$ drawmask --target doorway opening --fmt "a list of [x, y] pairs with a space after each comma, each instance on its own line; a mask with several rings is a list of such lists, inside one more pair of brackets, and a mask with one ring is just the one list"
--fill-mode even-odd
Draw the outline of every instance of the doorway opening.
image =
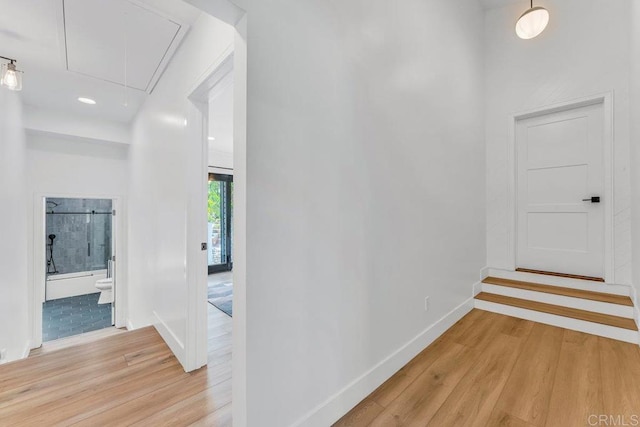
[[205, 365], [231, 365], [232, 355], [232, 340], [234, 279], [233, 275], [236, 226], [235, 210], [237, 194], [234, 190], [234, 46], [230, 44], [227, 49], [211, 67], [208, 73], [189, 97], [192, 103], [193, 131], [193, 140], [197, 141], [190, 153], [193, 164], [193, 182], [199, 184], [192, 194], [192, 228], [191, 238], [193, 243], [190, 256], [193, 261], [192, 275], [194, 288], [192, 304], [195, 309], [187, 321], [196, 333], [194, 339], [188, 347], [187, 370], [197, 369]]
[[47, 197], [45, 201], [44, 240], [40, 243], [44, 246], [45, 256], [42, 310], [42, 342], [47, 342], [113, 327], [115, 323], [115, 306], [114, 302], [115, 286], [115, 236], [113, 218], [115, 211], [112, 199], [64, 198]]
[[209, 243], [207, 288], [209, 340], [214, 348], [231, 348], [231, 319], [233, 312], [233, 193], [233, 101], [234, 94], [233, 79], [233, 66], [221, 68], [221, 77], [209, 92], [207, 118], [208, 202], [207, 206], [208, 226], [207, 242]]
[[[232, 274], [233, 260], [233, 175], [209, 173], [208, 198], [208, 240], [209, 244], [208, 261], [207, 299], [209, 303], [231, 318], [233, 307], [233, 278]], [[212, 319], [209, 315], [212, 324], [218, 324]]]

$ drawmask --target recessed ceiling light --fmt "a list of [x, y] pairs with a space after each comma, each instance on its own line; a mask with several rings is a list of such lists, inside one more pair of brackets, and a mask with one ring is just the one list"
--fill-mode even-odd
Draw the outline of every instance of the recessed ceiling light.
[[211, 136], [209, 137], [208, 138], [209, 141], [214, 141], [215, 139], [216, 138]]
[[85, 103], [83, 104], [95, 105], [96, 103], [96, 101], [92, 99], [83, 97], [79, 97], [78, 100], [80, 102]]

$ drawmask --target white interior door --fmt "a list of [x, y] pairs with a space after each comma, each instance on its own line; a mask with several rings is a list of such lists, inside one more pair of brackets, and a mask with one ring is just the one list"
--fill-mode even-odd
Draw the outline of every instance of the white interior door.
[[[517, 266], [521, 268], [604, 278], [605, 228], [605, 204], [609, 202], [604, 196], [604, 107], [601, 103], [519, 120], [516, 125], [517, 180]], [[599, 202], [591, 197], [600, 197]]]

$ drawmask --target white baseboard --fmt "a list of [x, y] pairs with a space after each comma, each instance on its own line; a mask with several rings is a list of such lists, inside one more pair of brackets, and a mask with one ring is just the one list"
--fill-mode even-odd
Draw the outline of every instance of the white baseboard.
[[23, 351], [22, 358], [23, 359], [27, 358], [29, 356], [31, 349], [31, 341], [29, 340], [26, 345]]
[[325, 427], [334, 423], [416, 356], [449, 328], [473, 309], [474, 299], [470, 298], [437, 321], [392, 354], [369, 370], [298, 420], [292, 426], [319, 427]]
[[[634, 304], [634, 319], [636, 323], [636, 325], [640, 326], [640, 304], [639, 306], [640, 301], [638, 299], [638, 293], [635, 287], [631, 285], [631, 298]], [[638, 341], [639, 346], [640, 344], [640, 330], [638, 333], [639, 336]]]
[[484, 280], [485, 278], [489, 277], [490, 273], [490, 269], [489, 267], [485, 267], [480, 270], [480, 281]]
[[483, 284], [482, 282], [478, 282], [473, 285], [473, 297], [477, 296], [478, 294], [482, 292]]
[[154, 326], [163, 339], [176, 357], [183, 367], [185, 367], [186, 357], [184, 344], [158, 315], [154, 310], [153, 315], [155, 316], [156, 322], [154, 322]]
[[8, 358], [0, 361], [0, 365], [4, 365], [4, 364], [28, 358], [29, 355], [31, 350], [31, 340], [29, 340], [24, 347], [23, 351], [21, 352], [19, 357], [17, 359], [13, 358]]

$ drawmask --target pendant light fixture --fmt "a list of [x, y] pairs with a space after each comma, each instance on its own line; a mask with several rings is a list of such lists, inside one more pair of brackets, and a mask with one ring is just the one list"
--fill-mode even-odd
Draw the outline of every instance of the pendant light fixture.
[[22, 90], [22, 78], [21, 71], [17, 70], [15, 64], [17, 60], [0, 56], [0, 58], [9, 61], [7, 64], [3, 64], [0, 70], [0, 85], [5, 87], [10, 90], [17, 91]]
[[549, 14], [548, 10], [542, 7], [533, 7], [533, 0], [531, 0], [530, 8], [521, 15], [516, 24], [516, 34], [523, 39], [531, 39], [536, 37], [542, 33], [548, 25], [549, 19]]

